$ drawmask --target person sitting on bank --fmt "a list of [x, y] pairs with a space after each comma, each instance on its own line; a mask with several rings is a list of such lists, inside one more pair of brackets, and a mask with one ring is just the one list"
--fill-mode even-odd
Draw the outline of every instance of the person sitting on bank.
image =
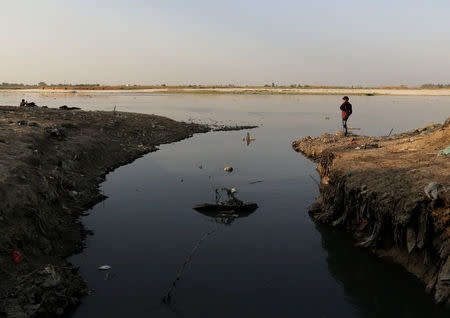
[[20, 107], [24, 107], [28, 104], [27, 103], [23, 98], [19, 106]]
[[348, 119], [352, 113], [352, 106], [349, 102], [349, 98], [348, 96], [344, 96], [343, 99], [343, 103], [340, 107], [341, 112], [342, 110], [342, 122], [343, 126], [344, 134], [346, 137], [348, 135], [347, 122]]

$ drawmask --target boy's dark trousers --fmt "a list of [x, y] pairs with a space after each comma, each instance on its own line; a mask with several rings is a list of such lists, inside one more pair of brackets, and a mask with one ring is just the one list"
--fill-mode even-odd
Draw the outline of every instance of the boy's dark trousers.
[[347, 123], [347, 119], [342, 119], [343, 127], [344, 131], [344, 135], [347, 136], [348, 134]]

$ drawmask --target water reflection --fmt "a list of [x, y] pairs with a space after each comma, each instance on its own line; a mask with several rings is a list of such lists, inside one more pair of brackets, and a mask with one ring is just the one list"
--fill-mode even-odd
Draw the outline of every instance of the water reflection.
[[324, 225], [316, 225], [316, 229], [321, 233], [322, 241], [322, 247], [327, 251], [328, 255], [326, 259], [329, 271], [335, 280], [341, 283], [348, 300], [358, 312], [358, 316], [368, 318], [391, 317], [418, 317], [448, 317], [448, 313], [444, 309], [434, 305], [430, 296], [423, 293], [424, 287], [415, 277], [405, 271], [401, 267], [371, 255], [365, 250], [354, 246], [352, 238], [348, 236], [344, 236], [342, 232]]
[[173, 305], [175, 293], [176, 292], [177, 284], [182, 278], [185, 269], [191, 262], [192, 258], [194, 254], [201, 244], [217, 231], [217, 228], [215, 228], [204, 234], [198, 242], [194, 246], [191, 251], [187, 256], [179, 270], [175, 278], [166, 292], [161, 299], [161, 303], [169, 306]]

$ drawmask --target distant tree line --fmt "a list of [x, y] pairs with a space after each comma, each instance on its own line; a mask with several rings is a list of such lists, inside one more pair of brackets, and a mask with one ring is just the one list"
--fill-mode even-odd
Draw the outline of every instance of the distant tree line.
[[61, 84], [63, 83], [55, 84], [49, 84], [49, 85], [44, 82], [40, 82], [37, 84], [33, 84], [13, 83], [4, 82], [0, 84], [1, 87], [9, 88], [14, 87], [26, 88], [25, 87], [29, 88], [30, 87], [49, 87], [47, 86], [54, 87], [98, 87], [101, 85], [99, 84]]
[[450, 84], [436, 84], [426, 83], [428, 84], [424, 84], [420, 87], [425, 88], [450, 88]]
[[1, 86], [6, 87], [22, 87], [29, 86], [22, 83], [11, 83], [3, 82], [1, 85]]

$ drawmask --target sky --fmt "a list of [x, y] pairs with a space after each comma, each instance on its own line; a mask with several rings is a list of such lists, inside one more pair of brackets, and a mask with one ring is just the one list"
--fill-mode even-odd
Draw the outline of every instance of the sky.
[[376, 86], [383, 85], [419, 85], [425, 83], [450, 83], [450, 0], [316, 0], [312, 1], [296, 0], [221, 0], [110, 0], [106, 1], [78, 0], [0, 0], [0, 82], [47, 83], [150, 84], [178, 85], [182, 84], [259, 85], [274, 83], [281, 85], [291, 84]]

